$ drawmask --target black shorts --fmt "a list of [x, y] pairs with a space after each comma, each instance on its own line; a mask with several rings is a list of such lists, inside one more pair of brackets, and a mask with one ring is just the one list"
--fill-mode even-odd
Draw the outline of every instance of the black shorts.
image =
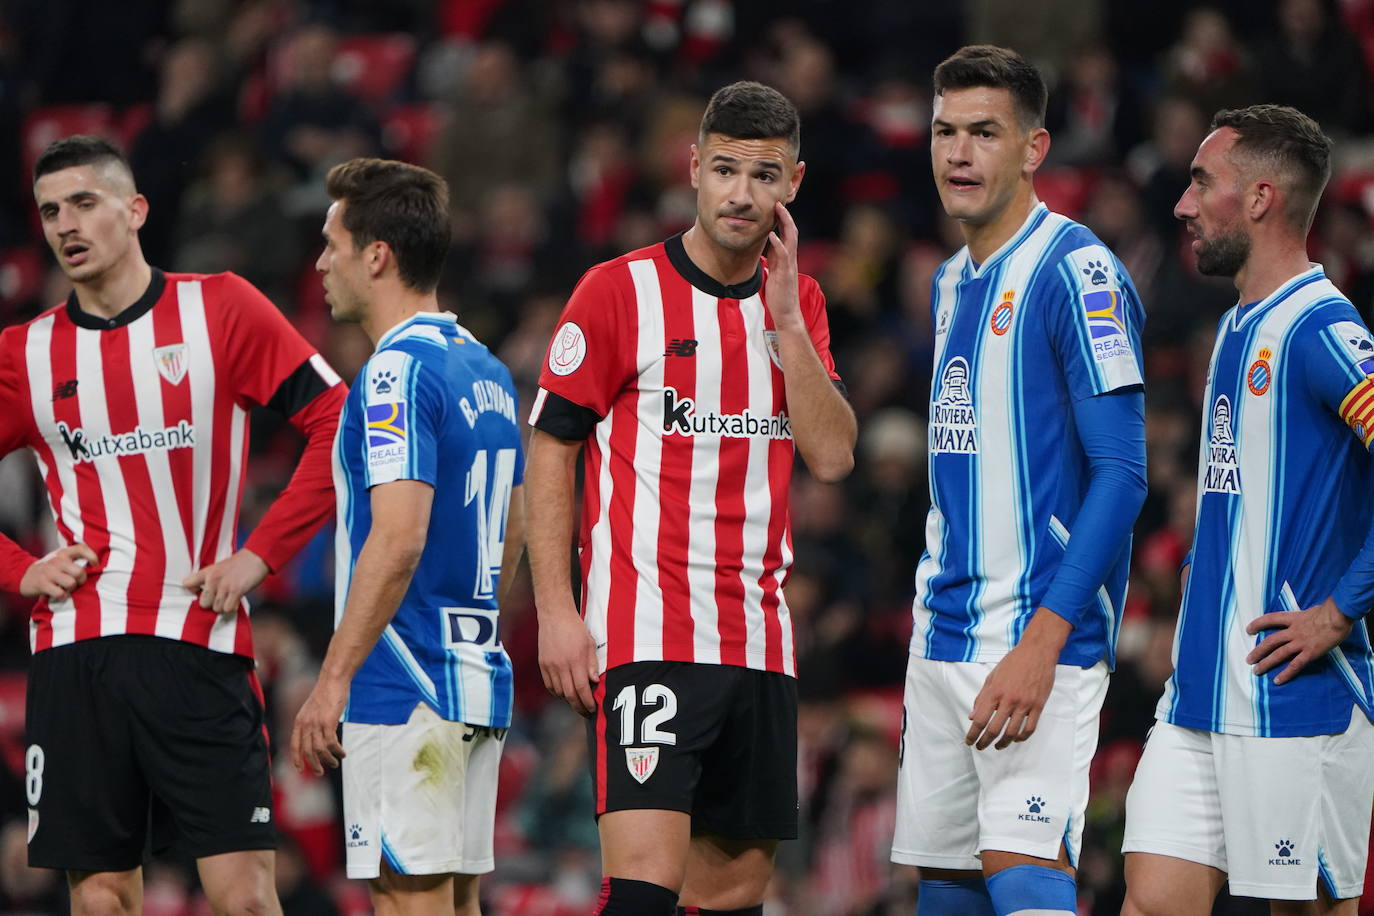
[[690, 813], [693, 833], [708, 832], [735, 839], [792, 839], [798, 832], [797, 754], [797, 692], [795, 678], [736, 666], [674, 662], [637, 662], [609, 669], [596, 687], [597, 711], [589, 726], [597, 815], [616, 810], [665, 809]]
[[86, 640], [37, 652], [30, 665], [27, 696], [26, 794], [30, 812], [29, 864], [79, 871], [122, 871], [140, 866], [148, 849], [159, 854], [171, 850], [196, 858], [228, 852], [275, 848], [268, 752], [260, 687], [249, 660], [178, 641], [150, 636], [113, 636]]

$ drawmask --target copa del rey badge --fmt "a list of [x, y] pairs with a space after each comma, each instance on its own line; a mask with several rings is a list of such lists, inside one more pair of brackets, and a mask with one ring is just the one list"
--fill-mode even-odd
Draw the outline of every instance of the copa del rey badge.
[[156, 364], [160, 375], [169, 383], [174, 386], [179, 384], [185, 377], [187, 369], [187, 346], [184, 342], [156, 348], [153, 352]]
[[645, 783], [656, 769], [659, 759], [659, 747], [649, 747], [647, 748], [626, 748], [626, 759], [627, 767], [631, 775], [641, 784]]

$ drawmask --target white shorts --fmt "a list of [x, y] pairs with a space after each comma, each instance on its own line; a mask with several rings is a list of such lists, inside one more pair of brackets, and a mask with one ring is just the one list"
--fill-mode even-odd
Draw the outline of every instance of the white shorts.
[[965, 743], [972, 706], [994, 663], [944, 662], [910, 656], [907, 670], [901, 764], [898, 781], [898, 809], [891, 861], [903, 864], [963, 870], [981, 870], [980, 851], [987, 849], [1020, 853], [1044, 859], [1057, 859], [1062, 842], [1071, 863], [1077, 863], [1088, 793], [1088, 771], [1097, 743], [1099, 714], [1109, 681], [1105, 662], [1088, 669], [1057, 665], [1054, 686], [1032, 737], [1003, 749], [976, 750]]
[[411, 875], [452, 874], [476, 875], [494, 869], [493, 839], [499, 763], [504, 743], [504, 729], [487, 729], [444, 720], [427, 705], [418, 704], [406, 725], [344, 724], [342, 742], [347, 755], [342, 766], [347, 874], [350, 879], [378, 878], [383, 856], [394, 872]]
[[1231, 894], [1277, 900], [1316, 900], [1318, 876], [1336, 900], [1358, 896], [1363, 889], [1374, 789], [1374, 728], [1357, 709], [1346, 733], [1294, 738], [1246, 737], [1184, 728], [1160, 721], [1152, 729], [1128, 795], [1123, 851], [1165, 855], [1214, 867], [1228, 874]]

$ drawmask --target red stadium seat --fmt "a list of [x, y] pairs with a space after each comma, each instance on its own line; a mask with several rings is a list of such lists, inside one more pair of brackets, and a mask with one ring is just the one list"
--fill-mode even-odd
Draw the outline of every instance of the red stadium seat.
[[35, 302], [43, 292], [45, 268], [42, 256], [35, 248], [27, 247], [0, 251], [0, 315], [11, 305]]
[[416, 53], [415, 42], [409, 35], [397, 33], [353, 36], [340, 39], [332, 68], [334, 79], [358, 98], [367, 102], [378, 102], [391, 97], [408, 74]]
[[1070, 167], [1050, 167], [1040, 169], [1035, 176], [1035, 189], [1037, 197], [1053, 211], [1075, 219], [1079, 218], [1096, 184], [1097, 176], [1092, 170]]
[[120, 138], [114, 111], [109, 105], [94, 103], [51, 106], [34, 110], [26, 119], [22, 131], [23, 165], [24, 171], [23, 181], [26, 188], [35, 162], [42, 150], [57, 139], [76, 134], [96, 134], [118, 142]]
[[441, 116], [434, 106], [423, 104], [395, 106], [383, 116], [381, 123], [383, 147], [392, 157], [416, 164], [426, 164], [429, 160], [430, 150], [441, 124]]

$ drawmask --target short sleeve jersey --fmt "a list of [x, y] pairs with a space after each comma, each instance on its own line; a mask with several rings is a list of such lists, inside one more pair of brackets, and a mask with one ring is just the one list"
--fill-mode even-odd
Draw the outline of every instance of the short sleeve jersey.
[[[795, 657], [790, 620], [782, 590], [792, 559], [787, 501], [795, 451], [776, 332], [765, 301], [766, 264], [761, 262], [753, 277], [735, 286], [722, 285], [693, 264], [678, 236], [589, 269], [571, 296], [550, 345], [530, 423], [564, 440], [587, 440], [580, 541], [584, 615], [604, 669], [636, 661], [665, 660], [734, 665], [795, 675]], [[800, 304], [813, 344], [825, 368], [836, 381], [823, 296], [813, 278], [799, 277]]]
[[425, 546], [408, 590], [379, 641], [352, 680], [345, 722], [402, 725], [421, 702], [449, 721], [501, 728], [510, 726], [513, 697], [511, 665], [500, 638], [497, 597], [512, 488], [523, 483], [523, 459], [514, 387], [508, 369], [449, 314], [424, 312], [388, 331], [359, 375], [346, 401], [336, 445], [335, 474], [339, 520], [336, 549], [336, 622], [341, 619], [358, 559], [371, 528], [371, 488], [400, 480], [419, 480], [434, 488]]
[[[1057, 572], [1087, 490], [1089, 465], [1076, 433], [1072, 408], [1075, 401], [1141, 385], [1140, 333], [1145, 314], [1125, 268], [1088, 229], [1039, 205], [1014, 237], [979, 266], [964, 248], [938, 269], [933, 282], [932, 311], [936, 337], [928, 432], [931, 504], [926, 527], [927, 546], [916, 571], [912, 654], [935, 660], [996, 662], [1015, 646]], [[1111, 569], [1089, 609], [1073, 609], [1079, 620], [1060, 657], [1061, 663], [1088, 667], [1103, 659], [1112, 665], [1125, 590], [1129, 552], [1127, 548]]]
[[1279, 669], [1257, 678], [1244, 658], [1265, 634], [1247, 635], [1246, 625], [1262, 613], [1316, 606], [1329, 597], [1368, 535], [1374, 516], [1374, 461], [1367, 449], [1374, 436], [1374, 341], [1353, 307], [1315, 265], [1258, 303], [1231, 310], [1222, 318], [1209, 368], [1201, 433], [1195, 546], [1174, 643], [1174, 669], [1156, 714], [1175, 725], [1237, 735], [1280, 737], [1344, 732], [1355, 706], [1374, 717], [1374, 669], [1365, 624], [1359, 620], [1342, 643], [1283, 686], [1273, 684]]

